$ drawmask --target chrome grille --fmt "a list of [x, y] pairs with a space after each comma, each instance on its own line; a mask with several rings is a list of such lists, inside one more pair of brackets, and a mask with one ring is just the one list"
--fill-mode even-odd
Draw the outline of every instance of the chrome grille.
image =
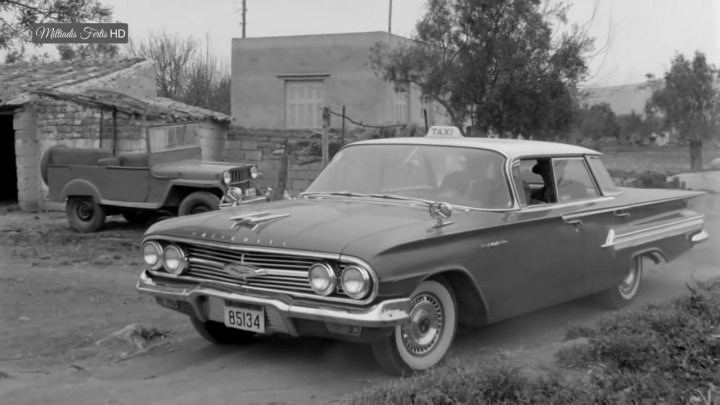
[[[290, 292], [314, 294], [307, 279], [307, 272], [316, 259], [306, 257], [247, 251], [234, 251], [202, 246], [186, 246], [189, 264], [186, 274], [187, 276], [216, 281], [240, 284], [254, 287], [271, 289]], [[264, 274], [245, 279], [224, 271], [224, 265], [229, 263], [241, 263], [266, 270]]]
[[235, 187], [239, 187], [246, 184], [250, 179], [250, 172], [249, 167], [244, 167], [246, 168], [242, 168], [234, 169], [230, 170], [231, 177], [231, 181], [229, 186]]

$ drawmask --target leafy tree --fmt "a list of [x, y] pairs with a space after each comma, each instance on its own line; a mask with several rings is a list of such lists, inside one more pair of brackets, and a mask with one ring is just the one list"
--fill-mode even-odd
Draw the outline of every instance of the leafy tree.
[[582, 136], [596, 140], [603, 138], [619, 138], [620, 134], [620, 126], [617, 117], [611, 107], [608, 103], [600, 103], [590, 106], [584, 105], [578, 113], [580, 132]]
[[713, 124], [717, 117], [719, 93], [714, 85], [718, 77], [718, 69], [713, 65], [708, 63], [704, 53], [697, 51], [691, 61], [679, 53], [672, 58], [671, 67], [662, 80], [656, 78], [652, 75], [648, 75], [648, 86], [653, 89], [653, 93], [646, 106], [646, 111], [650, 114], [662, 115], [665, 128], [676, 130], [681, 137], [689, 141], [690, 162], [692, 170], [702, 170], [702, 151], [703, 141], [713, 136]]
[[112, 8], [104, 5], [97, 0], [0, 0], [0, 49], [15, 54], [15, 60], [24, 53], [24, 44], [30, 41], [31, 26], [35, 23], [56, 22], [108, 22], [112, 16]]
[[377, 43], [371, 51], [371, 62], [376, 71], [386, 80], [395, 83], [397, 88], [410, 83], [420, 87], [424, 99], [434, 101], [444, 107], [453, 123], [462, 129], [469, 118], [474, 126], [484, 132], [493, 131], [503, 134], [519, 134], [540, 137], [549, 137], [569, 128], [572, 123], [573, 109], [577, 83], [586, 76], [587, 68], [584, 54], [592, 48], [592, 42], [581, 28], [574, 26], [562, 33], [557, 28], [566, 23], [567, 5], [550, 6], [540, 0], [428, 0], [426, 13], [416, 26], [417, 33], [411, 40], [392, 45]]
[[61, 60], [85, 59], [100, 58], [113, 58], [119, 55], [119, 49], [117, 45], [113, 44], [106, 44], [101, 43], [97, 44], [57, 44], [56, 46]]
[[629, 114], [625, 114], [617, 116], [617, 121], [619, 128], [619, 138], [621, 142], [627, 143], [631, 143], [643, 135], [643, 120], [641, 116], [634, 111]]

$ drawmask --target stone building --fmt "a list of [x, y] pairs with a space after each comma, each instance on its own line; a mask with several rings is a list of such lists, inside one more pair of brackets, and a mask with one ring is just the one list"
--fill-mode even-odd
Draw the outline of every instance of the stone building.
[[170, 133], [179, 129], [197, 131], [201, 138], [203, 158], [207, 160], [221, 160], [231, 117], [157, 96], [154, 67], [151, 62], [140, 59], [98, 60], [28, 64], [24, 63], [0, 65], [0, 174], [0, 201], [17, 201], [22, 210], [57, 208], [47, 202], [47, 188], [40, 176], [40, 158], [48, 147], [59, 143], [73, 147], [111, 149], [118, 153], [146, 150], [141, 134], [154, 131]]

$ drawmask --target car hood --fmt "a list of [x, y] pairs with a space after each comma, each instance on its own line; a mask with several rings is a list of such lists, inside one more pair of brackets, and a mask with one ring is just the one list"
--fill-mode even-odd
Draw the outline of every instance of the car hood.
[[156, 177], [177, 178], [204, 180], [219, 179], [224, 171], [244, 167], [243, 165], [223, 162], [211, 162], [199, 160], [184, 160], [158, 164], [153, 165], [152, 172]]
[[[148, 229], [146, 236], [154, 235], [198, 239], [249, 246], [271, 247], [339, 254], [344, 253], [366, 259], [398, 243], [418, 238], [427, 238], [436, 221], [429, 216], [427, 207], [423, 204], [413, 205], [403, 202], [398, 203], [357, 199], [302, 199], [286, 200], [250, 206], [234, 208], [197, 215], [176, 218], [160, 222]], [[269, 216], [277, 214], [277, 218], [262, 222], [238, 226], [231, 218], [235, 216], [264, 213]]]

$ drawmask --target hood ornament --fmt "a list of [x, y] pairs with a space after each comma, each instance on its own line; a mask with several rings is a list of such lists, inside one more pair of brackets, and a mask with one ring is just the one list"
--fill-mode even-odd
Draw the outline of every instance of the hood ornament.
[[260, 224], [267, 223], [281, 219], [291, 215], [287, 213], [281, 214], [273, 214], [267, 211], [260, 212], [248, 213], [234, 216], [229, 219], [233, 221], [232, 228], [249, 227], [254, 231]]
[[429, 205], [429, 213], [431, 217], [437, 220], [437, 223], [433, 227], [433, 229], [439, 229], [445, 226], [450, 225], [454, 223], [454, 221], [446, 221], [451, 217], [452, 213], [452, 206], [445, 202], [434, 202]]

